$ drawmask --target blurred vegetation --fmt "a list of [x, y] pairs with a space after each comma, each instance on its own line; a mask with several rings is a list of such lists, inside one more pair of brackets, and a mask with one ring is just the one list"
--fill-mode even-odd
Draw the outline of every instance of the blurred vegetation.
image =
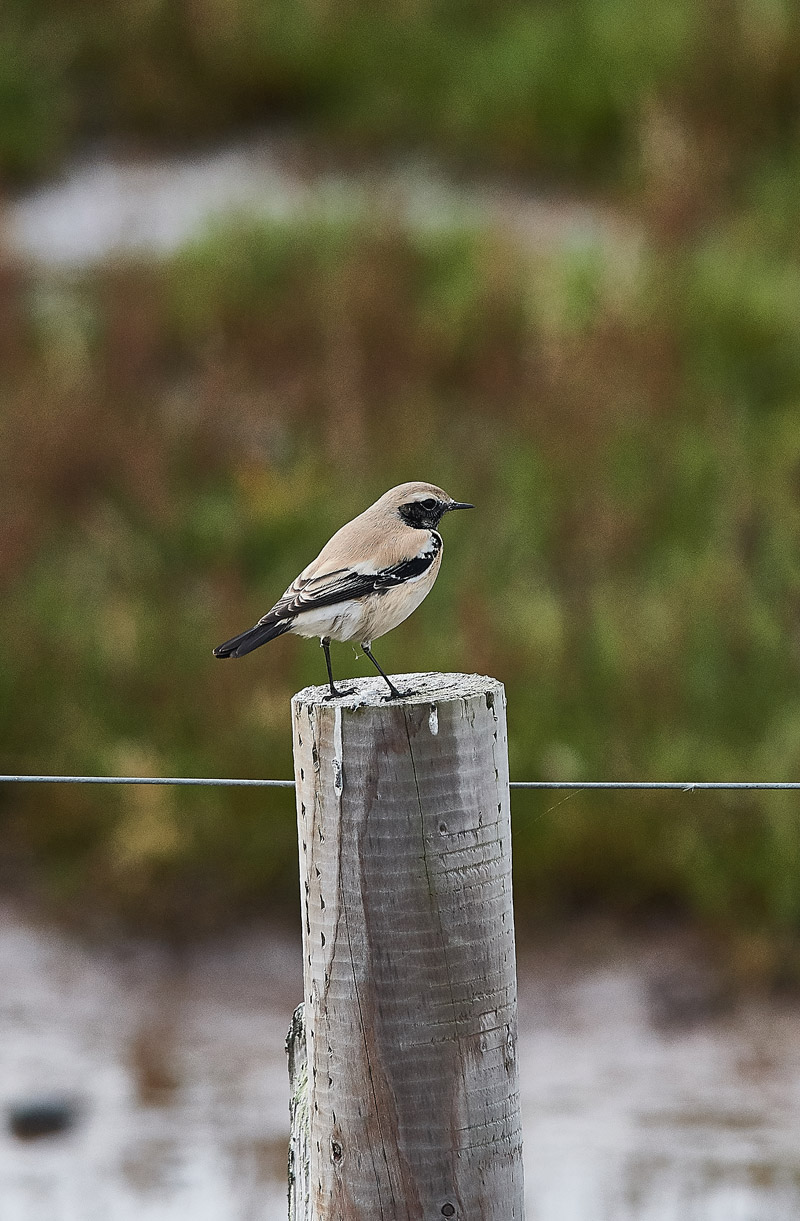
[[392, 6], [349, 0], [6, 0], [0, 21], [0, 178], [8, 182], [55, 167], [75, 145], [92, 139], [201, 140], [243, 124], [287, 120], [301, 123], [321, 141], [358, 151], [396, 147], [428, 148], [457, 163], [597, 182], [617, 190], [646, 185], [682, 160], [679, 177], [702, 180], [701, 197], [710, 208], [761, 159], [765, 144], [796, 142], [800, 57], [800, 10], [789, 0], [566, 0], [414, 0]]
[[[6, 269], [0, 287], [2, 383], [1, 493], [4, 666], [0, 670], [0, 728], [4, 770], [274, 776], [290, 775], [289, 695], [325, 672], [314, 645], [286, 638], [240, 663], [219, 665], [210, 647], [256, 619], [335, 527], [395, 481], [426, 478], [479, 505], [474, 515], [445, 524], [447, 559], [433, 594], [406, 625], [380, 642], [379, 658], [391, 669], [471, 669], [498, 675], [508, 687], [512, 775], [518, 778], [796, 778], [800, 772], [800, 347], [800, 269], [777, 257], [766, 227], [744, 246], [740, 232], [753, 224], [746, 208], [727, 227], [676, 252], [653, 243], [625, 259], [601, 244], [529, 258], [490, 232], [409, 233], [366, 222], [230, 223], [162, 263], [117, 265], [67, 279]], [[748, 970], [792, 972], [800, 910], [798, 799], [784, 795], [515, 795], [517, 892], [520, 916], [552, 917], [597, 903], [628, 916], [655, 909], [688, 913], [716, 930], [734, 930]], [[275, 901], [295, 901], [295, 844], [291, 793], [64, 788], [3, 793], [3, 856], [17, 877], [31, 873], [63, 905], [156, 926], [204, 928]], [[367, 673], [367, 665], [339, 646], [338, 673]]]
[[[797, 778], [800, 773], [800, 142], [800, 9], [782, 0], [569, 0], [547, 3], [422, 0], [395, 6], [274, 0], [9, 0], [0, 14], [0, 183], [9, 186], [51, 171], [87, 140], [187, 144], [251, 124], [289, 120], [310, 144], [338, 158], [423, 148], [452, 165], [569, 185], [614, 201], [642, 231], [532, 254], [491, 231], [402, 231], [381, 218], [223, 224], [173, 257], [62, 276], [0, 263], [0, 565], [4, 658], [0, 673], [3, 770], [289, 776], [289, 695], [325, 672], [311, 644], [284, 639], [240, 663], [219, 666], [210, 647], [255, 620], [336, 527], [396, 481], [429, 478], [479, 506], [471, 518], [445, 523], [447, 558], [434, 593], [410, 621], [379, 644], [381, 661], [393, 669], [456, 668], [494, 673], [508, 684], [513, 776], [521, 778]], [[792, 795], [515, 795], [518, 912], [542, 920], [598, 904], [625, 916], [678, 911], [734, 939], [736, 960], [748, 976], [800, 979], [800, 824]], [[65, 788], [1, 793], [2, 870], [83, 919], [198, 931], [296, 896], [292, 794], [206, 790]], [[368, 672], [343, 646], [336, 655], [339, 672]]]

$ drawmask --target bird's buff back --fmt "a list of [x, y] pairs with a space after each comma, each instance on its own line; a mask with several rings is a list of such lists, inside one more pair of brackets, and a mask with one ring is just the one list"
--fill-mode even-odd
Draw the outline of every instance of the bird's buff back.
[[430, 534], [407, 526], [397, 515], [396, 509], [384, 503], [382, 499], [339, 529], [324, 547], [318, 556], [301, 574], [302, 580], [314, 579], [328, 572], [334, 572], [344, 568], [359, 568], [363, 571], [380, 571], [390, 568], [416, 556], [427, 544]]

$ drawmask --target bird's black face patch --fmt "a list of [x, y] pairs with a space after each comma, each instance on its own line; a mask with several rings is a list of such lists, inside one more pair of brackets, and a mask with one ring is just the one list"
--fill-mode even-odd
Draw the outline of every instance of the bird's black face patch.
[[436, 529], [442, 517], [447, 510], [447, 505], [434, 497], [428, 497], [421, 500], [412, 501], [400, 506], [398, 511], [401, 518], [407, 525], [417, 529]]

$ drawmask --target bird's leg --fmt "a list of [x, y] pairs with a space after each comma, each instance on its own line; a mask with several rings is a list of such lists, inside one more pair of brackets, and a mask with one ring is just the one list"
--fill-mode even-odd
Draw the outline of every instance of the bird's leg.
[[[403, 694], [398, 691], [375, 658], [371, 651], [369, 640], [361, 643], [362, 649], [366, 655], [377, 669], [388, 685], [390, 694], [383, 699], [399, 699], [404, 698]], [[408, 691], [404, 695], [413, 695], [416, 692]]]
[[321, 645], [324, 651], [327, 669], [330, 691], [330, 695], [324, 698], [334, 699], [351, 694], [356, 690], [352, 688], [337, 689], [333, 680], [329, 646], [331, 640], [327, 637], [321, 637]]

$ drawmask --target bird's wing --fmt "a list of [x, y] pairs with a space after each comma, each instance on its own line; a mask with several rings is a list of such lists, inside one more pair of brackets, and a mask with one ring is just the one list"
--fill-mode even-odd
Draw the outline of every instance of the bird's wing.
[[363, 563], [349, 566], [325, 567], [320, 571], [318, 559], [299, 576], [261, 622], [294, 617], [306, 611], [366, 597], [372, 594], [385, 592], [425, 573], [434, 562], [441, 548], [441, 538], [436, 533], [416, 555], [379, 567]]

